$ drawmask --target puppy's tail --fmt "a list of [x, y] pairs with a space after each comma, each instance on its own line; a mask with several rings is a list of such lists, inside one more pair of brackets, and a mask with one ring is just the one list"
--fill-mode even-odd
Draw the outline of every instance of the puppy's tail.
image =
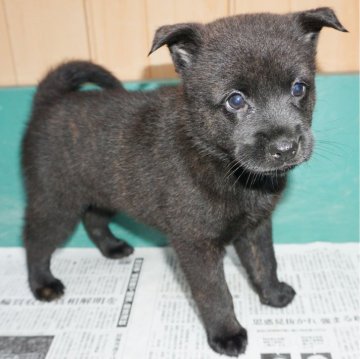
[[35, 97], [34, 103], [36, 107], [49, 104], [58, 99], [67, 93], [78, 90], [80, 86], [86, 83], [91, 83], [99, 86], [105, 89], [123, 89], [121, 82], [105, 68], [87, 61], [72, 61], [63, 64], [52, 70], [51, 70], [39, 84]]

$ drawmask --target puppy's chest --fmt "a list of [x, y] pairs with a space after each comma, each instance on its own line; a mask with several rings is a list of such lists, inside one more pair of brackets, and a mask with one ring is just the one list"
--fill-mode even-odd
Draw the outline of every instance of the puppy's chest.
[[277, 194], [271, 193], [254, 192], [244, 195], [238, 204], [240, 207], [245, 209], [247, 213], [252, 214], [271, 214], [280, 198], [280, 193], [275, 193]]
[[270, 217], [275, 208], [281, 194], [272, 194], [255, 191], [247, 191], [246, 193], [242, 193], [235, 197], [225, 205], [224, 214], [224, 225], [231, 227], [234, 222], [239, 227], [247, 227], [255, 225], [265, 219]]

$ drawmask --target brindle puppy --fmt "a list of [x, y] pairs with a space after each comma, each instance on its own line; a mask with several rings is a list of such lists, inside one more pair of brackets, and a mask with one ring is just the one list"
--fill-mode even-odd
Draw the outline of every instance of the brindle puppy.
[[[81, 219], [89, 236], [107, 258], [119, 258], [129, 255], [134, 251], [127, 243], [114, 237], [107, 224], [116, 211], [122, 211], [164, 232], [175, 250], [191, 288], [206, 330], [210, 346], [219, 353], [235, 356], [245, 351], [248, 335], [235, 316], [231, 295], [224, 277], [223, 260], [225, 244], [233, 244], [262, 303], [281, 308], [292, 301], [295, 291], [288, 285], [278, 280], [272, 240], [271, 216], [285, 186], [288, 170], [310, 158], [314, 142], [310, 127], [315, 99], [315, 57], [318, 35], [322, 27], [331, 27], [340, 31], [346, 31], [329, 7], [283, 15], [264, 14], [242, 15], [221, 19], [208, 24], [188, 23], [161, 27], [156, 32], [151, 52], [166, 44], [182, 81], [179, 86], [143, 93], [125, 91], [118, 80], [105, 69], [88, 62], [69, 62], [50, 72], [41, 82], [35, 97], [32, 114], [23, 143], [23, 166], [27, 196], [24, 237], [26, 247], [30, 287], [37, 299], [49, 301], [61, 297], [65, 287], [50, 271], [51, 255], [71, 234]], [[104, 91], [77, 92], [81, 85], [88, 82], [96, 83]]]

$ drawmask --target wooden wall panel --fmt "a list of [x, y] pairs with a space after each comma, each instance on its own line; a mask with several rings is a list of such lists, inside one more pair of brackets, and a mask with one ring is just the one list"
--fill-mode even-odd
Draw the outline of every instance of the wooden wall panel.
[[341, 22], [350, 32], [345, 34], [332, 29], [326, 28], [322, 29], [319, 41], [317, 59], [319, 72], [346, 72], [359, 71], [359, 0], [273, 0], [269, 1], [257, 0], [230, 0], [231, 4], [230, 8], [232, 14], [251, 12], [265, 12], [284, 13], [292, 11], [300, 11], [325, 6], [333, 8]]
[[190, 21], [208, 22], [220, 17], [239, 13], [258, 12], [273, 12], [282, 13], [326, 6], [334, 8], [340, 20], [350, 32], [346, 34], [327, 28], [323, 29], [320, 37], [318, 53], [318, 67], [321, 72], [350, 72], [359, 70], [359, 0], [174, 0], [0, 0], [0, 85], [33, 84], [51, 67], [64, 60], [77, 58], [90, 59], [107, 67], [123, 80], [135, 80], [153, 78], [167, 78], [176, 76], [167, 48], [163, 47], [147, 58], [156, 29], [163, 25]]
[[344, 33], [328, 28], [323, 28], [319, 37], [318, 52], [318, 70], [321, 72], [344, 72], [359, 71], [359, 0], [292, 0], [292, 11], [300, 11], [312, 8], [327, 6], [333, 8], [342, 24], [350, 33]]
[[291, 0], [266, 0], [268, 1], [260, 0], [230, 0], [232, 3], [231, 8], [232, 14], [251, 13], [261, 12], [282, 13], [291, 12]]
[[[218, 18], [223, 17], [228, 15], [228, 2], [223, 0], [174, 0], [170, 1], [158, 0], [147, 0], [148, 35], [149, 50], [151, 45], [156, 29], [163, 25], [185, 22], [208, 22]], [[167, 78], [176, 76], [167, 47], [166, 46], [153, 53], [150, 57], [150, 73], [152, 78]]]
[[65, 59], [74, 58], [88, 58], [89, 54], [84, 11], [82, 0], [4, 0], [8, 27], [12, 48], [18, 83], [21, 84], [32, 84], [40, 79], [47, 69]]
[[146, 6], [145, 0], [85, 0], [91, 53], [91, 59], [110, 68], [121, 80], [131, 80], [149, 78], [148, 60], [147, 55], [149, 51], [147, 31]]
[[6, 19], [3, 2], [4, 1], [0, 0], [0, 86], [5, 85], [12, 84], [16, 84], [16, 77], [11, 48], [10, 40], [8, 31], [7, 26]]

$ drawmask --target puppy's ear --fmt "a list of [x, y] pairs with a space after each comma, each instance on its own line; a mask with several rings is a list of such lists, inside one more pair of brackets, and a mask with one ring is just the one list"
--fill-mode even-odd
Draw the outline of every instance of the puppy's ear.
[[190, 67], [195, 58], [202, 43], [203, 37], [203, 25], [196, 23], [186, 23], [182, 24], [163, 26], [156, 31], [151, 49], [149, 55], [164, 45], [167, 45], [169, 49], [177, 72], [182, 73], [186, 68]]
[[316, 41], [317, 38], [320, 31], [323, 27], [330, 27], [343, 32], [348, 32], [339, 21], [334, 12], [331, 8], [326, 7], [322, 7], [316, 9], [295, 13], [296, 18], [305, 34], [305, 40], [310, 41]]

